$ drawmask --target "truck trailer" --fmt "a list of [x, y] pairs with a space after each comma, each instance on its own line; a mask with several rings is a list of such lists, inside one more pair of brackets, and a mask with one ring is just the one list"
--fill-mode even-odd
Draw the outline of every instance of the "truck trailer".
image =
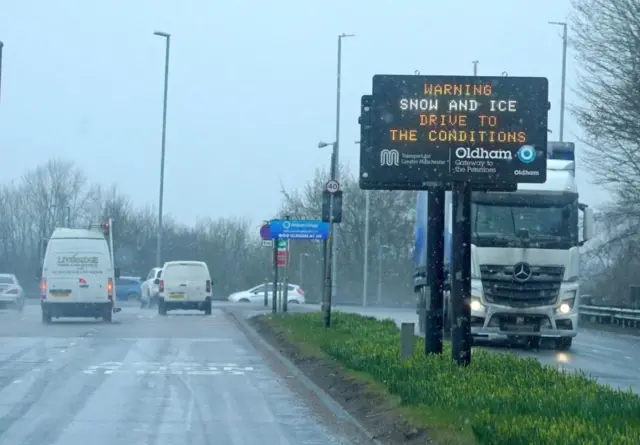
[[[544, 184], [518, 184], [516, 192], [473, 192], [471, 212], [471, 272], [472, 276], [471, 329], [474, 339], [484, 338], [490, 340], [525, 340], [534, 347], [539, 347], [542, 338], [553, 338], [556, 349], [569, 350], [578, 329], [580, 247], [593, 236], [593, 211], [584, 204], [580, 203], [575, 174], [575, 145], [571, 143], [549, 142], [547, 149], [547, 178]], [[423, 290], [428, 262], [426, 251], [428, 206], [427, 201], [428, 192], [418, 192], [416, 214], [414, 257], [416, 291]], [[445, 192], [445, 270], [450, 269], [452, 218], [451, 192]], [[451, 328], [451, 308], [449, 292], [444, 291], [444, 309], [445, 331]]]

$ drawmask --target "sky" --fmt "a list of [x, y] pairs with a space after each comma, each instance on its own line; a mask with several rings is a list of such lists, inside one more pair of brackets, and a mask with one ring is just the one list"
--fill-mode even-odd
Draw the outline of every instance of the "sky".
[[[74, 161], [94, 183], [115, 184], [138, 205], [158, 204], [165, 41], [152, 33], [157, 30], [171, 34], [164, 207], [178, 221], [192, 225], [199, 217], [247, 217], [258, 222], [272, 217], [280, 205], [282, 188], [302, 188], [318, 167], [330, 164], [330, 148], [318, 149], [318, 142], [335, 140], [337, 34], [356, 34], [343, 42], [340, 161], [358, 172], [360, 96], [370, 93], [373, 74], [473, 74], [473, 60], [478, 60], [479, 75], [541, 76], [549, 78], [551, 109], [549, 115], [550, 140], [558, 140], [562, 50], [561, 29], [546, 22], [568, 20], [570, 0], [506, 0], [433, 2], [412, 0], [362, 0], [310, 2], [293, 1], [113, 0], [106, 2], [79, 0], [0, 0], [0, 41], [4, 42], [0, 136], [4, 181], [18, 180], [23, 173], [50, 158], [61, 157]], [[607, 199], [607, 194], [591, 184], [588, 173], [580, 168], [580, 147], [578, 143], [578, 181], [582, 201], [596, 207]], [[570, 53], [567, 74], [567, 104], [575, 103], [576, 65]], [[565, 141], [577, 140], [583, 134], [568, 110], [565, 116]]]

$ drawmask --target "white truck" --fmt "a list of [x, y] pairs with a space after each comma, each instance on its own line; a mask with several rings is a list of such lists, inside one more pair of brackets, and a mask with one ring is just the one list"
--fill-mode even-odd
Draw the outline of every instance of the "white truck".
[[[542, 337], [554, 339], [556, 349], [568, 350], [577, 334], [578, 320], [580, 264], [579, 248], [593, 236], [593, 211], [585, 205], [580, 203], [575, 175], [575, 145], [571, 143], [548, 142], [547, 179], [544, 184], [519, 184], [516, 192], [473, 192], [471, 214], [472, 233], [471, 270], [472, 277], [471, 326], [473, 338], [500, 339], [524, 339], [534, 347], [539, 347]], [[427, 192], [419, 192], [416, 221], [415, 265], [417, 270], [426, 268], [426, 250]], [[451, 240], [451, 193], [447, 191], [445, 201], [445, 268], [450, 264]], [[445, 291], [445, 329], [451, 329], [451, 309], [449, 293]], [[580, 236], [580, 212], [582, 212], [582, 236]]]

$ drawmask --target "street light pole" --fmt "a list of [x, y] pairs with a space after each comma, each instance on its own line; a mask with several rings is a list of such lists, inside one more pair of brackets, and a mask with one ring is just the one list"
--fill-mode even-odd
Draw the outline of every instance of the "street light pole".
[[[382, 257], [383, 249], [388, 248], [388, 245], [379, 245], [378, 256], [378, 272], [377, 295], [378, 305], [382, 304], [381, 303], [382, 285], [382, 268], [383, 264]], [[381, 235], [379, 232], [379, 239], [381, 239]]]
[[554, 22], [550, 21], [549, 24], [563, 27], [563, 48], [562, 63], [561, 86], [560, 120], [559, 139], [560, 142], [563, 142], [564, 128], [565, 97], [566, 87], [566, 66], [567, 58], [568, 36], [567, 22]]
[[0, 99], [1, 97], [2, 79], [2, 66], [3, 52], [3, 48], [4, 44], [1, 40], [0, 43]]
[[157, 235], [156, 258], [156, 266], [161, 267], [162, 236], [163, 228], [163, 200], [164, 178], [165, 155], [166, 143], [166, 132], [167, 110], [168, 87], [169, 69], [170, 41], [170, 34], [158, 31], [153, 34], [165, 38], [166, 43], [165, 56], [164, 85], [163, 110], [162, 136], [161, 143], [161, 157], [160, 174], [159, 197], [158, 230]]
[[[343, 33], [338, 36], [337, 63], [337, 69], [336, 108], [335, 141], [333, 147], [333, 151], [331, 171], [331, 179], [339, 181], [339, 152], [340, 130], [341, 91], [341, 70], [342, 48], [342, 38], [355, 37], [355, 34], [347, 34]], [[334, 297], [337, 293], [337, 234], [331, 221], [331, 223], [331, 262], [330, 266], [332, 271], [331, 278], [332, 282], [331, 287], [331, 292]]]

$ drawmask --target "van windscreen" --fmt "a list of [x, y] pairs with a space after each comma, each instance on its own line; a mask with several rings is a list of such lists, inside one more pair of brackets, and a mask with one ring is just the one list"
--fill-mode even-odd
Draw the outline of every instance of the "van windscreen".
[[197, 264], [172, 264], [174, 265], [169, 265], [164, 269], [163, 278], [166, 281], [205, 281], [209, 279], [207, 270], [203, 265]]

